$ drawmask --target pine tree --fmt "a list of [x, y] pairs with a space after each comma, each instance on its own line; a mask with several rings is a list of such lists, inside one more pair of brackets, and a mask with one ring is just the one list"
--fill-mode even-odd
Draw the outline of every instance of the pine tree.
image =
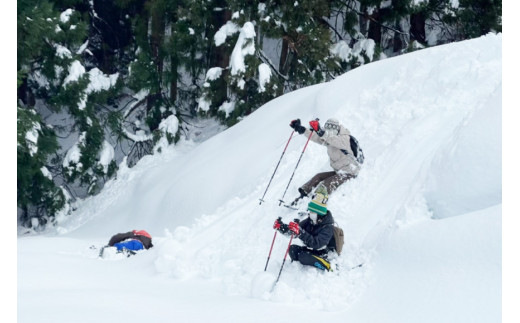
[[327, 20], [331, 15], [332, 2], [323, 0], [317, 1], [306, 0], [297, 2], [271, 1], [267, 7], [267, 12], [262, 23], [264, 33], [267, 37], [281, 39], [282, 45], [278, 67], [278, 72], [285, 77], [285, 90], [291, 90], [305, 86], [318, 83], [332, 79], [340, 70], [337, 58], [331, 55], [330, 49], [332, 42], [330, 25]]
[[[61, 188], [56, 186], [49, 170], [48, 159], [51, 155], [55, 154], [59, 148], [54, 131], [41, 122], [40, 118], [34, 110], [23, 108], [19, 106], [17, 110], [17, 205], [23, 211], [19, 219], [19, 223], [27, 227], [42, 225], [52, 221], [56, 213], [63, 210], [67, 201], [64, 193]], [[34, 218], [38, 222], [33, 222]]]
[[[52, 37], [55, 33], [59, 15], [48, 1], [40, 1], [23, 0], [18, 2], [17, 13], [18, 20], [17, 27], [18, 34], [17, 45], [17, 79], [19, 103], [17, 109], [17, 205], [22, 210], [19, 220], [21, 224], [30, 225], [32, 217], [46, 223], [44, 219], [48, 215], [52, 216], [65, 206], [65, 198], [61, 191], [48, 176], [47, 159], [59, 149], [55, 133], [42, 122], [36, 111], [26, 104], [34, 104], [34, 96], [29, 87], [30, 78], [41, 81], [43, 89], [50, 87], [50, 82], [43, 78], [42, 74], [46, 72], [42, 67], [45, 63], [44, 58], [49, 52], [53, 52]], [[42, 38], [48, 41], [41, 42]], [[53, 76], [56, 71], [52, 71]]]
[[502, 8], [502, 0], [460, 0], [459, 7], [455, 11], [456, 14], [460, 22], [460, 32], [463, 38], [465, 39], [478, 37], [486, 34], [490, 32], [502, 32], [502, 26], [501, 16]]
[[[243, 116], [248, 114], [269, 100], [284, 93], [284, 86], [289, 90], [331, 79], [339, 69], [337, 59], [331, 55], [329, 27], [324, 21], [323, 16], [328, 16], [329, 8], [326, 1], [318, 1], [287, 2], [269, 1], [265, 2], [255, 1], [244, 3], [237, 1], [228, 1], [229, 7], [232, 14], [231, 19], [222, 24], [215, 38], [215, 45], [223, 50], [230, 59], [229, 64], [211, 67], [206, 75], [205, 90], [199, 104], [200, 109], [214, 115], [218, 115], [229, 124], [235, 123]], [[263, 37], [283, 39], [283, 47], [278, 65], [271, 62], [263, 52]], [[294, 5], [303, 8], [295, 11]]]
[[[66, 185], [78, 181], [82, 185], [87, 185], [89, 193], [93, 193], [99, 190], [99, 178], [114, 174], [114, 162], [109, 170], [98, 163], [103, 145], [104, 131], [97, 106], [107, 101], [118, 89], [116, 85], [117, 74], [107, 76], [97, 68], [87, 69], [83, 54], [88, 43], [87, 38], [88, 23], [83, 20], [83, 14], [72, 8], [55, 8], [51, 2], [26, 0], [18, 4], [18, 93], [20, 101], [19, 107], [18, 152], [19, 169], [18, 176], [19, 206], [22, 210], [22, 221], [30, 217], [45, 219], [52, 218], [59, 210], [67, 207], [64, 191], [56, 186], [56, 180]], [[80, 161], [76, 164], [62, 163], [63, 154], [60, 153], [56, 138], [56, 132], [37, 115], [36, 100], [40, 100], [53, 112], [71, 116], [75, 121], [74, 129], [85, 134], [85, 141], [79, 146]], [[24, 139], [27, 133], [39, 133], [37, 145], [39, 153], [27, 153], [27, 149], [21, 149], [27, 145]], [[45, 174], [41, 175], [35, 170], [45, 166]], [[31, 124], [36, 125], [36, 130], [28, 130]], [[66, 5], [74, 5], [75, 1], [67, 1]], [[26, 174], [34, 175], [27, 181]], [[34, 112], [37, 117], [29, 118]], [[61, 5], [61, 1], [56, 1], [56, 5]], [[25, 170], [23, 165], [30, 168]]]
[[[114, 147], [118, 147], [118, 157], [127, 156], [128, 165], [133, 166], [142, 156], [156, 152], [177, 141], [190, 118], [211, 117], [231, 126], [273, 98], [302, 87], [330, 80], [360, 65], [420, 48], [479, 36], [488, 32], [501, 32], [501, 0], [460, 0], [458, 4], [449, 0], [308, 0], [289, 1], [281, 0], [126, 0], [104, 1], [60, 0], [20, 0], [17, 9], [18, 54], [17, 69], [18, 111], [18, 203], [23, 223], [52, 221], [54, 215], [67, 211], [72, 186], [82, 191], [72, 195], [96, 194], [117, 169]], [[40, 116], [42, 112], [69, 119], [69, 124], [53, 126]], [[76, 138], [72, 146], [61, 147], [72, 138]]]
[[209, 15], [207, 4], [191, 0], [168, 1], [164, 0], [145, 1], [144, 9], [133, 20], [136, 49], [133, 60], [129, 67], [129, 77], [126, 84], [135, 92], [144, 93], [144, 99], [132, 107], [130, 111], [124, 115], [125, 120], [139, 123], [139, 131], [144, 131], [147, 135], [143, 141], [133, 144], [142, 147], [131, 151], [140, 151], [139, 155], [152, 153], [154, 145], [165, 136], [170, 144], [178, 139], [178, 133], [163, 132], [161, 124], [173, 118], [181, 121], [183, 113], [188, 116], [195, 114], [196, 99], [200, 95], [200, 80], [202, 72], [207, 64], [205, 54], [207, 42], [204, 35], [207, 31], [206, 25]]

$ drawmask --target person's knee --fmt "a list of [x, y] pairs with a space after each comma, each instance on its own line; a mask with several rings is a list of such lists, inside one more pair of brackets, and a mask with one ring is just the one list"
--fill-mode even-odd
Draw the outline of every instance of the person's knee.
[[292, 260], [299, 260], [299, 255], [301, 252], [301, 246], [295, 245], [291, 245], [289, 248], [289, 255]]
[[314, 259], [312, 255], [308, 252], [300, 252], [298, 259], [303, 265], [313, 265], [314, 261]]

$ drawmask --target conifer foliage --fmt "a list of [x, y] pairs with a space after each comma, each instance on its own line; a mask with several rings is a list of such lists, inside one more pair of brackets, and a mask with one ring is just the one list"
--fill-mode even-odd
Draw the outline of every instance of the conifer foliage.
[[37, 230], [69, 213], [75, 199], [99, 192], [107, 180], [114, 177], [121, 161], [131, 167], [145, 155], [159, 153], [168, 145], [175, 144], [186, 131], [186, 125], [196, 118], [215, 118], [230, 127], [271, 99], [296, 89], [330, 80], [363, 64], [427, 47], [501, 31], [501, 0], [250, 0], [117, 0], [113, 1], [51, 0], [19, 0], [17, 4], [17, 101], [18, 219], [20, 224]]

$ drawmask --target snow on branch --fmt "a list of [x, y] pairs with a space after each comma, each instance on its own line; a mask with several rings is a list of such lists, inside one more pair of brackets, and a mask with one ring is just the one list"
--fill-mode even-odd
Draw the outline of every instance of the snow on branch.
[[254, 25], [250, 22], [246, 22], [242, 28], [241, 28], [239, 37], [231, 55], [230, 61], [231, 67], [231, 74], [236, 75], [241, 72], [246, 72], [245, 61], [245, 56], [255, 54], [255, 45], [254, 41], [247, 41], [253, 39], [256, 35], [254, 28]]
[[214, 37], [215, 44], [217, 47], [225, 43], [227, 37], [229, 37], [239, 31], [239, 26], [238, 26], [234, 23], [231, 21], [227, 21], [227, 23], [220, 28], [216, 33]]

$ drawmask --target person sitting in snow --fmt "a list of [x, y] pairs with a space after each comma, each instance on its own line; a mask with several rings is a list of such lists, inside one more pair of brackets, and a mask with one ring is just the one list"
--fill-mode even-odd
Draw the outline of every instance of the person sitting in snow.
[[336, 242], [334, 236], [334, 219], [326, 204], [328, 199], [328, 195], [324, 187], [319, 186], [314, 197], [308, 204], [308, 217], [299, 223], [297, 220], [284, 225], [280, 218], [275, 221], [273, 228], [286, 235], [291, 234], [300, 239], [305, 246], [293, 244], [289, 247], [289, 255], [293, 261], [298, 261], [302, 264], [316, 267], [322, 270], [331, 271], [331, 266], [328, 257], [329, 252], [334, 252], [336, 249]]
[[153, 247], [152, 238], [150, 234], [144, 230], [134, 230], [129, 232], [123, 233], [119, 233], [111, 237], [107, 246], [102, 248], [100, 255], [102, 257], [104, 248], [109, 247], [115, 247], [117, 250], [117, 252], [127, 253], [129, 257], [130, 255], [135, 254], [136, 251]]
[[311, 129], [308, 129], [302, 126], [300, 119], [292, 120], [289, 126], [300, 134], [305, 134], [308, 138], [314, 130], [317, 136], [312, 135], [310, 140], [316, 143], [326, 146], [332, 171], [318, 173], [302, 186], [298, 189], [300, 196], [290, 204], [295, 206], [300, 199], [308, 196], [312, 191], [316, 187], [321, 183], [325, 186], [329, 195], [333, 192], [343, 183], [358, 176], [361, 166], [354, 155], [351, 148], [350, 141], [350, 131], [340, 124], [338, 120], [334, 118], [329, 118], [322, 129], [317, 119], [309, 122]]

